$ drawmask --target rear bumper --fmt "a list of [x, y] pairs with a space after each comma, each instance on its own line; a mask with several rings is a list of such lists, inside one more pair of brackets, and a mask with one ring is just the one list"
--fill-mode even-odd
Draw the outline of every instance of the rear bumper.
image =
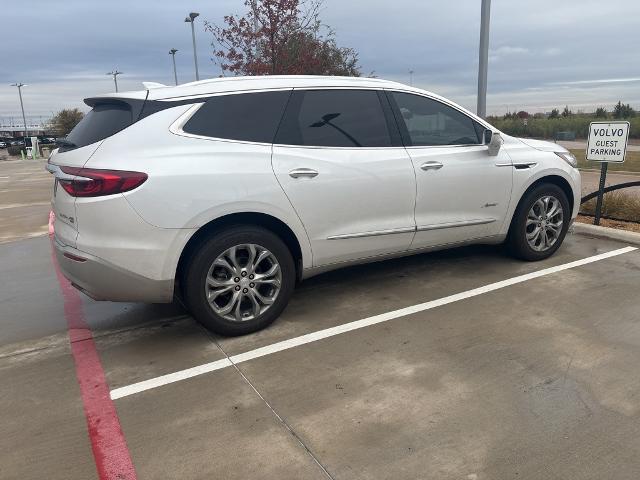
[[63, 244], [56, 240], [54, 243], [57, 260], [64, 275], [75, 287], [95, 300], [103, 300], [129, 302], [162, 303], [168, 303], [172, 301], [174, 284], [173, 280], [156, 280], [145, 277], [118, 267], [104, 260]]

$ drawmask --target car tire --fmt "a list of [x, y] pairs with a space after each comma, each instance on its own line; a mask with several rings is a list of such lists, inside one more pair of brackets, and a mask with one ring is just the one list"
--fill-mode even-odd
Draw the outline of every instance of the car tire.
[[[183, 277], [183, 294], [187, 307], [198, 321], [213, 332], [227, 336], [243, 335], [263, 329], [277, 319], [285, 308], [294, 290], [296, 278], [295, 264], [290, 251], [283, 241], [271, 231], [257, 226], [235, 226], [226, 228], [203, 242], [190, 259]], [[259, 263], [251, 264], [251, 258]]]
[[[561, 245], [567, 233], [571, 216], [570, 206], [566, 195], [561, 188], [553, 184], [541, 184], [525, 194], [519, 203], [511, 223], [507, 241], [508, 246], [512, 254], [518, 258], [528, 261], [537, 261], [545, 259], [554, 254]], [[562, 209], [558, 212], [553, 210], [555, 204]], [[561, 224], [557, 226], [560, 218]]]

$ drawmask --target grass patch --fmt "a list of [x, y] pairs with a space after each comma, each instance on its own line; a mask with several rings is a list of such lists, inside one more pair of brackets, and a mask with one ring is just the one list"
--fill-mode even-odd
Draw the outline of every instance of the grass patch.
[[[604, 216], [632, 222], [640, 222], [640, 196], [620, 191], [614, 191], [604, 194], [602, 214]], [[598, 199], [594, 198], [585, 203], [581, 207], [581, 213], [595, 215], [596, 200]]]
[[[640, 152], [636, 151], [627, 151], [626, 153], [625, 162], [621, 164], [615, 163], [610, 163], [608, 167], [608, 171], [617, 171], [640, 172]], [[578, 168], [583, 169], [595, 169], [600, 170], [600, 162], [587, 161], [585, 158], [587, 152], [583, 149], [570, 149], [571, 153], [578, 159]]]

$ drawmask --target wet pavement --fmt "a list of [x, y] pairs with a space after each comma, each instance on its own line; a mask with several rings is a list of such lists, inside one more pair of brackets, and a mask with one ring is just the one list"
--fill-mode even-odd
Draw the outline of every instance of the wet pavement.
[[[475, 289], [482, 293], [304, 344], [118, 398], [114, 403], [138, 478], [389, 479], [638, 478], [640, 471], [640, 307], [637, 291], [640, 281], [640, 250], [574, 266], [566, 264], [627, 246], [616, 242], [571, 235], [555, 256], [541, 263], [524, 263], [508, 257], [497, 247], [464, 248], [339, 270], [312, 279], [300, 285], [284, 315], [267, 330], [239, 338], [222, 338], [205, 331], [180, 306], [102, 303], [81, 296], [83, 315], [92, 332], [109, 388], [114, 389], [272, 346], [283, 341]], [[0, 478], [98, 479], [67, 332], [68, 314], [52, 262], [47, 236], [0, 245], [3, 287], [0, 291]], [[491, 291], [484, 286], [558, 266], [543, 276], [527, 276], [519, 283]]]
[[53, 185], [52, 177], [45, 169], [46, 161], [41, 159], [35, 160], [4, 160], [0, 157], [0, 244], [42, 235], [48, 233], [48, 215]]

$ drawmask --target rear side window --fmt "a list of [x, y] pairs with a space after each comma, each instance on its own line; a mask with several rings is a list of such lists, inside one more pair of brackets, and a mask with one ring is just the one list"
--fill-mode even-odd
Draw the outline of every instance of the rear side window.
[[129, 126], [133, 123], [133, 116], [131, 106], [125, 103], [101, 103], [93, 106], [92, 110], [83, 118], [69, 134], [66, 139], [77, 147], [82, 147], [102, 140], [120, 131]]
[[287, 101], [291, 93], [290, 91], [278, 91], [276, 92], [267, 92], [236, 94], [212, 97], [203, 104], [183, 127], [183, 132], [202, 136], [252, 142], [272, 143]]
[[470, 117], [455, 109], [438, 101], [417, 95], [405, 93], [393, 92], [392, 96], [396, 103], [399, 110], [400, 121], [406, 128], [404, 135], [409, 137], [404, 141], [407, 146], [469, 145], [482, 143], [482, 127]]
[[279, 144], [330, 147], [388, 147], [392, 144], [383, 109], [376, 91], [327, 89], [329, 90], [295, 91], [292, 96], [275, 141]]

